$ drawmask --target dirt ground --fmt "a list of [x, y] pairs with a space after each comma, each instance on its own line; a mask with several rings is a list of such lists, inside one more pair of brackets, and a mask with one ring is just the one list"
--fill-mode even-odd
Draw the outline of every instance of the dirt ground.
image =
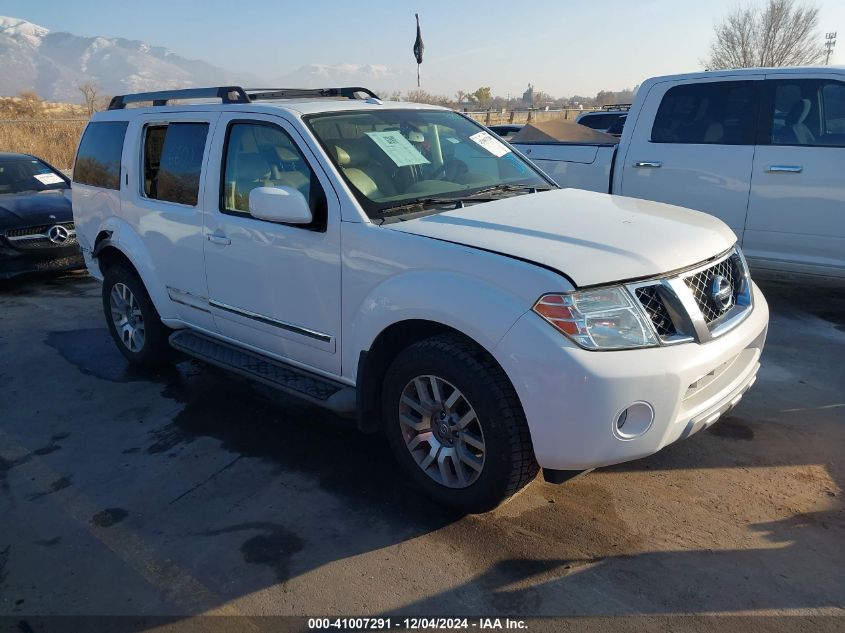
[[771, 616], [760, 630], [833, 630], [845, 624], [845, 513], [842, 506], [845, 483], [845, 291], [774, 282], [761, 284], [773, 309], [759, 380], [733, 412], [710, 429], [644, 460], [596, 471], [558, 487], [537, 480], [511, 502], [486, 516], [456, 517], [420, 497], [402, 477], [381, 438], [360, 435], [342, 419], [190, 360], [155, 375], [127, 368], [105, 330], [97, 282], [78, 276], [60, 279], [30, 279], [0, 286], [0, 614], [17, 622], [46, 615], [263, 615], [672, 616], [691, 613], [706, 631], [716, 616]]

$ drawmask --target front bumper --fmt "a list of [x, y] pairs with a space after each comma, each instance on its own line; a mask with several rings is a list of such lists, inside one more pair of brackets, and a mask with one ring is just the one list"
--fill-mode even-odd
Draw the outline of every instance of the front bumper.
[[0, 243], [0, 279], [6, 279], [28, 273], [71, 271], [85, 268], [85, 263], [78, 245], [64, 247], [44, 248], [34, 252], [15, 249], [6, 244]]
[[[712, 424], [738, 401], [755, 380], [768, 326], [768, 306], [761, 292], [753, 284], [753, 310], [741, 324], [720, 337], [703, 344], [691, 343], [645, 349], [595, 352], [578, 348], [533, 312], [525, 313], [494, 350], [494, 354], [510, 378], [519, 396], [528, 421], [536, 457], [541, 467], [556, 470], [584, 470], [645, 457]], [[647, 431], [632, 439], [621, 438], [613, 431], [619, 414], [635, 402], [647, 402], [654, 411], [654, 419]]]

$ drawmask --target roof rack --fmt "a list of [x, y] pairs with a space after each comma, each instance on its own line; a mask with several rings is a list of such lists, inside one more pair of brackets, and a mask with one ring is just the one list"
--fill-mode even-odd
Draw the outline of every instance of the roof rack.
[[134, 103], [151, 101], [154, 106], [166, 106], [168, 101], [178, 99], [198, 99], [219, 98], [224, 103], [249, 103], [250, 99], [242, 88], [237, 86], [196, 88], [119, 95], [112, 98], [109, 105], [108, 110], [124, 109], [128, 103]]
[[371, 90], [364, 87], [355, 86], [351, 87], [327, 88], [308, 89], [296, 88], [255, 88], [245, 89], [248, 95], [251, 100], [264, 99], [289, 99], [312, 98], [326, 98], [341, 97], [351, 99], [357, 99], [357, 94], [362, 93], [371, 98], [379, 99], [378, 95]]
[[604, 105], [600, 108], [603, 110], [630, 110], [631, 104], [629, 103], [624, 103], [620, 104], [612, 104]]
[[108, 106], [109, 110], [124, 109], [129, 103], [152, 102], [152, 106], [165, 106], [170, 101], [180, 99], [204, 99], [219, 98], [223, 104], [244, 104], [259, 99], [271, 100], [276, 99], [333, 98], [338, 97], [356, 99], [359, 92], [377, 100], [377, 95], [369, 89], [362, 87], [348, 87], [313, 89], [285, 88], [265, 88], [245, 89], [238, 86], [215, 87], [182, 89], [119, 95], [112, 98]]

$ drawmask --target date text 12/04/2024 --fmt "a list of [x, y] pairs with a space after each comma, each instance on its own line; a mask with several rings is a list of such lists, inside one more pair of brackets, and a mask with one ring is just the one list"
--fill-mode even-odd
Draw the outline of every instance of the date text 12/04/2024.
[[456, 630], [460, 631], [469, 630], [518, 630], [527, 628], [526, 622], [520, 619], [502, 618], [405, 618], [401, 619], [357, 617], [359, 618], [309, 618], [308, 623], [308, 630], [389, 630], [393, 629], [412, 630]]

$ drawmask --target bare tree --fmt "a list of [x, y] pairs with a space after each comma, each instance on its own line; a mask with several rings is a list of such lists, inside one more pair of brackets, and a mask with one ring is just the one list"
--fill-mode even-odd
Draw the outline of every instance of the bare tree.
[[769, 0], [766, 5], [756, 5], [736, 9], [715, 26], [715, 40], [712, 44], [710, 58], [703, 63], [708, 70], [731, 68], [789, 66], [819, 63], [824, 54], [817, 28], [819, 10], [817, 6], [799, 4], [794, 0]]
[[100, 99], [98, 99], [98, 87], [92, 82], [86, 82], [77, 86], [78, 90], [83, 94], [83, 102], [87, 110], [88, 116], [92, 116], [95, 111], [97, 111], [100, 104]]
[[429, 93], [421, 89], [417, 89], [406, 92], [406, 100], [410, 102], [431, 104], [438, 105], [448, 105], [449, 101], [447, 96]]
[[44, 108], [44, 104], [42, 98], [32, 89], [20, 92], [18, 96], [18, 109], [22, 118], [34, 118], [39, 117], [43, 114]]

